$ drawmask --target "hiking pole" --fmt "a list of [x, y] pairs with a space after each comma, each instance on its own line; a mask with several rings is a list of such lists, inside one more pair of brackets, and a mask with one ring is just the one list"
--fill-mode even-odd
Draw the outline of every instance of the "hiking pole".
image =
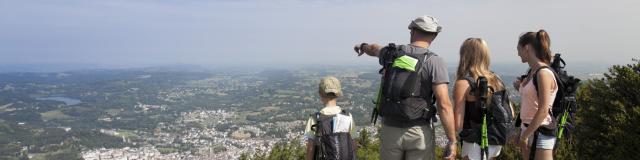
[[559, 122], [557, 125], [556, 142], [555, 140], [554, 147], [554, 153], [561, 141], [560, 141], [563, 135], [565, 127], [566, 127], [567, 123], [567, 118], [569, 118], [570, 111], [572, 106], [575, 105], [575, 97], [565, 97], [565, 101], [567, 101], [567, 103], [564, 108], [560, 118]]
[[372, 122], [374, 126], [375, 125], [378, 117], [378, 113], [379, 111], [380, 105], [382, 94], [382, 84], [383, 86], [382, 80], [381, 80], [377, 94], [376, 100], [373, 102], [375, 105], [375, 107], [372, 112], [371, 119], [371, 124]]
[[485, 103], [488, 98], [488, 84], [486, 77], [479, 77], [478, 79], [478, 83], [479, 91], [477, 91], [479, 94], [479, 98], [482, 115], [481, 139], [480, 147], [481, 151], [481, 159], [484, 160], [488, 160], [488, 143], [487, 122], [487, 107]]
[[[372, 99], [372, 103], [375, 104], [375, 107], [372, 112], [371, 119], [371, 123], [376, 124], [378, 116], [380, 102], [381, 98], [382, 84], [383, 84], [381, 80], [377, 94], [376, 100], [374, 102]], [[357, 55], [359, 56], [363, 55], [365, 53], [364, 50], [365, 46], [369, 44], [365, 43], [362, 43], [358, 46], [354, 47], [354, 51], [359, 54]]]
[[575, 97], [566, 97], [568, 103], [564, 109], [563, 113], [560, 120], [560, 123], [558, 124], [559, 130], [557, 135], [558, 135], [557, 139], [563, 138], [562, 137], [566, 123], [567, 123], [567, 119], [569, 112], [570, 107], [574, 104], [575, 100]]

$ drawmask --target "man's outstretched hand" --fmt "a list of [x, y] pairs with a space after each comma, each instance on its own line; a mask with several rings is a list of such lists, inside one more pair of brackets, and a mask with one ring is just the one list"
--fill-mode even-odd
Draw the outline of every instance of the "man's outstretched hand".
[[377, 57], [378, 55], [379, 50], [383, 47], [377, 44], [359, 43], [361, 44], [356, 44], [354, 47], [354, 51], [356, 52], [358, 56], [360, 56], [364, 54], [368, 54], [366, 55]]
[[359, 44], [356, 44], [354, 47], [354, 49], [358, 56], [360, 56], [364, 54], [365, 53], [364, 51], [364, 47], [366, 47], [367, 43], [363, 43]]

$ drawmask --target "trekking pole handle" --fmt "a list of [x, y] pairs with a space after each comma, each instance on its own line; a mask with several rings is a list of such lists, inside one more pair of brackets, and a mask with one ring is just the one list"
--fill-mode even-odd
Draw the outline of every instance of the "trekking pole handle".
[[488, 81], [486, 77], [482, 76], [478, 77], [478, 85], [479, 91], [478, 89], [479, 95], [481, 100], [486, 100], [488, 97]]

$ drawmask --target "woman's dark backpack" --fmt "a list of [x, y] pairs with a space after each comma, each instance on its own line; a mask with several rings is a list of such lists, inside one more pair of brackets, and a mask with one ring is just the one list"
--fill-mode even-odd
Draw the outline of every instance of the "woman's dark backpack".
[[[514, 130], [514, 118], [508, 92], [506, 89], [495, 91], [492, 86], [487, 88], [494, 92], [491, 94], [488, 102], [483, 102], [478, 98], [478, 100], [472, 103], [472, 106], [465, 106], [465, 113], [463, 129], [459, 136], [465, 141], [480, 144], [481, 139], [482, 117], [481, 103], [485, 103], [487, 116], [487, 124], [488, 144], [493, 145], [502, 145], [506, 144], [508, 138]], [[473, 93], [476, 97], [480, 97], [481, 91], [477, 80], [470, 76], [464, 78], [468, 81], [470, 88], [470, 93]]]

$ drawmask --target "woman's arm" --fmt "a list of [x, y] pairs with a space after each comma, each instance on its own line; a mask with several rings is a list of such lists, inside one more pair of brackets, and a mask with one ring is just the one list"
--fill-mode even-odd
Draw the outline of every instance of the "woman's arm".
[[453, 95], [454, 101], [454, 114], [455, 126], [456, 132], [460, 132], [463, 128], [463, 124], [465, 111], [465, 105], [466, 97], [469, 93], [469, 86], [468, 81], [464, 80], [457, 80], [454, 85], [454, 91]]
[[511, 102], [509, 102], [509, 106], [511, 110], [512, 118], [512, 120], [516, 121], [515, 120], [517, 119], [513, 105], [513, 103]]
[[525, 137], [530, 137], [540, 126], [544, 120], [548, 115], [550, 106], [545, 104], [549, 104], [553, 99], [551, 96], [551, 92], [554, 80], [554, 77], [552, 73], [540, 70], [537, 74], [538, 80], [537, 79], [538, 87], [538, 109], [532, 121], [524, 132], [522, 136]]

